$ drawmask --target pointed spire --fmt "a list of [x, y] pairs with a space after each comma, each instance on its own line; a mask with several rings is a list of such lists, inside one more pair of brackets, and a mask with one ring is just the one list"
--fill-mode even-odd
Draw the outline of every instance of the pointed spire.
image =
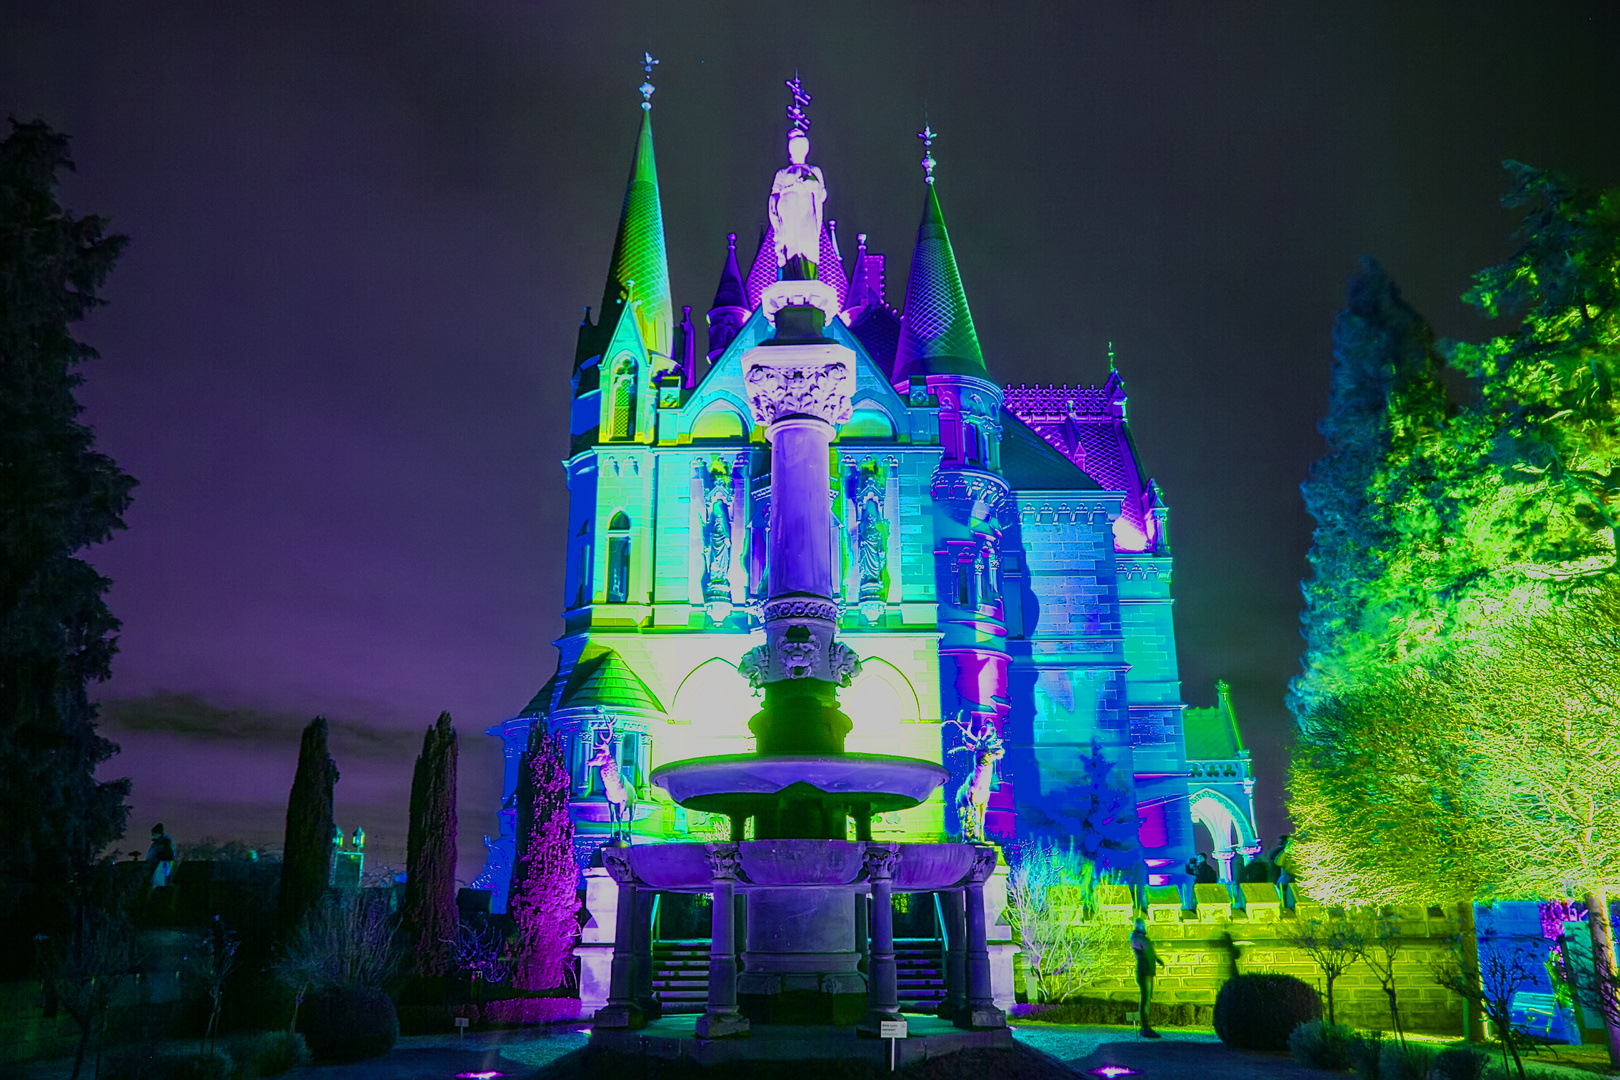
[[936, 164], [929, 148], [937, 134], [928, 128], [918, 136], [925, 141], [925, 203], [909, 277], [893, 376], [896, 385], [907, 382], [912, 375], [957, 374], [987, 377], [987, 371], [937, 197], [933, 173]]
[[714, 362], [734, 338], [751, 313], [752, 307], [749, 302], [736, 253], [736, 233], [728, 233], [727, 238], [728, 248], [713, 303], [707, 314], [709, 333], [709, 347], [706, 354], [709, 361]]
[[[611, 259], [599, 326], [610, 328], [621, 301], [631, 311], [647, 350], [667, 366], [672, 346], [674, 320], [650, 118], [650, 82], [643, 84], [642, 118]], [[651, 57], [646, 57], [642, 65], [650, 71]]]

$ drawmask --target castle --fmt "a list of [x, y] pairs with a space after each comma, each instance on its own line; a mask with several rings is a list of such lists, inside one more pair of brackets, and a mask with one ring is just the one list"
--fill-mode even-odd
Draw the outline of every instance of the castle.
[[[835, 525], [822, 550], [787, 555], [830, 560], [838, 584], [838, 635], [860, 659], [839, 699], [853, 723], [846, 749], [934, 760], [952, 773], [943, 793], [914, 809], [878, 815], [870, 824], [873, 839], [942, 840], [979, 827], [993, 840], [1078, 839], [1146, 885], [1178, 884], [1194, 847], [1194, 818], [1207, 826], [1218, 855], [1254, 844], [1251, 773], [1226, 697], [1199, 722], [1213, 734], [1188, 737], [1177, 667], [1166, 503], [1141, 466], [1127, 423], [1125, 386], [1114, 371], [1102, 386], [1002, 387], [982, 352], [926, 151], [921, 218], [901, 307], [885, 294], [885, 261], [861, 235], [847, 265], [832, 217], [821, 229], [817, 284], [835, 291], [840, 314], [824, 332], [858, 358], [851, 412], [832, 445], [830, 500]], [[517, 768], [538, 723], [562, 742], [573, 778], [577, 855], [582, 866], [616, 830], [639, 842], [727, 837], [727, 820], [679, 808], [647, 778], [657, 764], [753, 749], [748, 721], [758, 710], [744, 658], [761, 640], [772, 475], [762, 426], [751, 416], [739, 358], [772, 334], [760, 298], [781, 274], [774, 231], [767, 230], [746, 272], [728, 236], [701, 361], [690, 307], [676, 319], [666, 255], [649, 101], [645, 99], [599, 316], [582, 321], [570, 380], [567, 545], [557, 669], [522, 712], [489, 731], [503, 740], [506, 765], [500, 827], [478, 880], [501, 910], [512, 865]], [[963, 790], [976, 775], [991, 781], [981, 824]], [[631, 793], [627, 807], [603, 785], [610, 770]], [[1189, 764], [1188, 745], [1217, 755]]]

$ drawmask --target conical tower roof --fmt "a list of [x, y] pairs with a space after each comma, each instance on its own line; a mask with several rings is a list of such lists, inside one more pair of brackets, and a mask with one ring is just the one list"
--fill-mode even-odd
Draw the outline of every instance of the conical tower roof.
[[588, 648], [575, 666], [557, 702], [558, 709], [591, 706], [635, 708], [660, 713], [664, 711], [654, 694], [615, 650], [603, 647]]
[[988, 377], [982, 354], [933, 182], [928, 183], [924, 208], [912, 261], [893, 376], [895, 383], [907, 382], [912, 375], [955, 374]]
[[728, 249], [714, 300], [711, 309], [735, 308], [746, 309], [750, 306], [748, 300], [736, 252], [736, 233], [729, 233], [727, 237]]
[[674, 320], [649, 108], [643, 114], [609, 269], [602, 309], [605, 327], [621, 296], [635, 319], [648, 352], [667, 358], [671, 354]]

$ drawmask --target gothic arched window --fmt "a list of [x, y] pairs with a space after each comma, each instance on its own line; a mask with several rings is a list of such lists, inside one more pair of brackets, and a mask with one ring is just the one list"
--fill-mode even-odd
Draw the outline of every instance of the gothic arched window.
[[636, 433], [637, 378], [635, 361], [627, 356], [617, 362], [614, 368], [610, 386], [610, 407], [609, 438], [616, 440], [634, 440]]
[[608, 603], [623, 603], [628, 600], [631, 562], [631, 539], [629, 534], [630, 522], [622, 511], [615, 514], [609, 524], [607, 553], [608, 557]]
[[978, 424], [971, 419], [963, 418], [963, 463], [969, 465], [983, 465], [983, 450], [982, 437]]

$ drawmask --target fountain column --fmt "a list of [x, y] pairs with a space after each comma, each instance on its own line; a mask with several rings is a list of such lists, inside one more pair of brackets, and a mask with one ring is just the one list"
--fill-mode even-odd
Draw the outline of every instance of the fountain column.
[[943, 1019], [954, 1019], [963, 1012], [965, 1005], [966, 955], [964, 894], [960, 887], [941, 891], [942, 910], [947, 948], [945, 977], [946, 997], [938, 1015]]
[[868, 1010], [856, 1028], [861, 1034], [878, 1035], [880, 1022], [901, 1020], [898, 999], [897, 971], [893, 933], [892, 885], [894, 873], [899, 861], [898, 844], [873, 844], [866, 846], [865, 865], [871, 892], [871, 941]]
[[635, 1000], [636, 978], [635, 941], [636, 935], [637, 879], [630, 865], [628, 849], [609, 847], [602, 849], [604, 865], [619, 887], [616, 912], [614, 952], [611, 967], [609, 996], [607, 1004], [596, 1012], [594, 1022], [599, 1028], [639, 1028], [645, 1024], [645, 1013]]
[[984, 898], [984, 883], [994, 872], [997, 860], [996, 849], [981, 846], [967, 880], [967, 958], [968, 978], [966, 1007], [955, 1019], [956, 1026], [970, 1029], [1004, 1027], [1006, 1022], [1005, 1013], [994, 1004], [990, 968]]
[[734, 890], [741, 866], [737, 844], [708, 844], [706, 853], [713, 880], [713, 894], [707, 1011], [696, 1021], [696, 1034], [701, 1038], [716, 1038], [747, 1033], [751, 1023], [738, 1012]]

